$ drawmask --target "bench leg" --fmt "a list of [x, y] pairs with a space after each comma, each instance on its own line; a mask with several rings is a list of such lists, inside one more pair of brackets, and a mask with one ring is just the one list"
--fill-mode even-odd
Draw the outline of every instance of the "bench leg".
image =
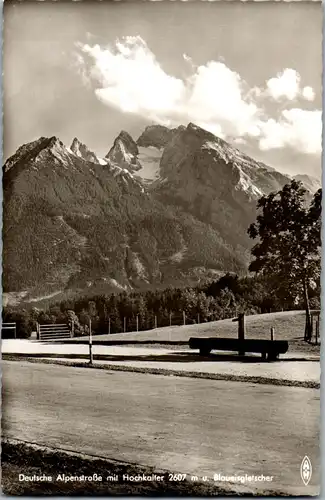
[[261, 353], [263, 361], [264, 360], [268, 359], [267, 358], [267, 355], [264, 351], [263, 353]]
[[268, 361], [274, 361], [278, 358], [279, 354], [275, 353], [268, 353]]
[[209, 355], [211, 351], [211, 349], [205, 348], [201, 348], [200, 351], [200, 355], [203, 356], [209, 356]]

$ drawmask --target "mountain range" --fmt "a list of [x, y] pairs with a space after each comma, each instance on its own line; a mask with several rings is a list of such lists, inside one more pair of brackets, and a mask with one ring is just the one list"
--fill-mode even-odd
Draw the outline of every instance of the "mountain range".
[[[121, 131], [103, 159], [99, 157], [75, 137], [68, 148], [56, 137], [42, 138], [21, 146], [3, 165], [4, 204], [3, 209], [3, 287], [5, 301], [24, 301], [33, 303], [44, 298], [58, 298], [79, 294], [86, 295], [152, 288], [190, 285], [217, 277], [226, 271], [240, 273], [247, 271], [251, 243], [247, 235], [247, 227], [256, 217], [256, 202], [259, 197], [282, 188], [291, 178], [260, 162], [255, 161], [228, 143], [194, 124], [173, 129], [158, 125], [148, 126], [136, 141], [125, 131]], [[308, 176], [299, 176], [310, 192], [320, 188], [318, 181]]]

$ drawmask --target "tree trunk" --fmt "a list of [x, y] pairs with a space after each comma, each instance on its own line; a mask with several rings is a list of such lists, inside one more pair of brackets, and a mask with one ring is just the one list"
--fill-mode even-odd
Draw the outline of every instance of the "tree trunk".
[[308, 290], [308, 285], [306, 277], [305, 279], [304, 277], [303, 282], [304, 297], [305, 307], [306, 316], [305, 331], [304, 340], [307, 341], [311, 340], [312, 328], [311, 317], [309, 301]]

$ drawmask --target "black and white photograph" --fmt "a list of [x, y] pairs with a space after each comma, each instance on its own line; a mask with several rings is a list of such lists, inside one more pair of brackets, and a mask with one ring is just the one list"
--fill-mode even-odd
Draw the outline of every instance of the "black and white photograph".
[[322, 5], [320, 1], [159, 0], [4, 0], [2, 39], [2, 107], [3, 115], [2, 174], [2, 309], [1, 326], [2, 390], [1, 489], [6, 496], [291, 497], [319, 496], [321, 483], [320, 414], [321, 337], [322, 85]]

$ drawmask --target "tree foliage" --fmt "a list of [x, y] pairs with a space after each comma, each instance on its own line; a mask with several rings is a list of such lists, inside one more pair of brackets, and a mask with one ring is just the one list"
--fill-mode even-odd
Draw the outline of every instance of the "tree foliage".
[[[66, 323], [74, 326], [74, 332], [76, 336], [88, 335], [90, 318], [92, 323], [92, 330], [94, 334], [121, 333], [124, 328], [124, 317], [126, 321], [126, 331], [144, 330], [155, 328], [156, 322], [158, 327], [183, 324], [183, 310], [185, 314], [187, 324], [201, 323], [233, 317], [242, 312], [250, 314], [282, 311], [283, 303], [270, 286], [270, 277], [263, 274], [252, 276], [240, 277], [227, 273], [219, 279], [201, 286], [183, 289], [170, 287], [163, 290], [102, 295], [91, 297], [81, 297], [67, 300], [51, 305], [47, 310], [5, 307], [2, 314], [4, 322], [17, 321], [17, 337], [29, 337], [32, 331], [36, 329], [36, 323]], [[313, 304], [319, 304], [320, 294], [320, 281], [318, 280], [316, 288], [308, 290]], [[298, 309], [302, 307], [301, 300], [296, 303], [292, 301], [287, 303], [286, 309]]]
[[322, 189], [318, 190], [309, 205], [307, 201], [307, 191], [303, 187], [301, 183], [294, 180], [279, 191], [260, 198], [257, 205], [260, 211], [255, 223], [251, 224], [248, 230], [249, 237], [258, 241], [252, 249], [253, 260], [248, 270], [264, 274], [268, 279], [271, 291], [276, 291], [277, 296], [283, 301], [284, 305], [299, 301], [303, 297], [306, 314], [306, 338], [310, 337], [311, 329], [309, 290], [315, 287], [320, 276], [321, 250], [321, 209]]

